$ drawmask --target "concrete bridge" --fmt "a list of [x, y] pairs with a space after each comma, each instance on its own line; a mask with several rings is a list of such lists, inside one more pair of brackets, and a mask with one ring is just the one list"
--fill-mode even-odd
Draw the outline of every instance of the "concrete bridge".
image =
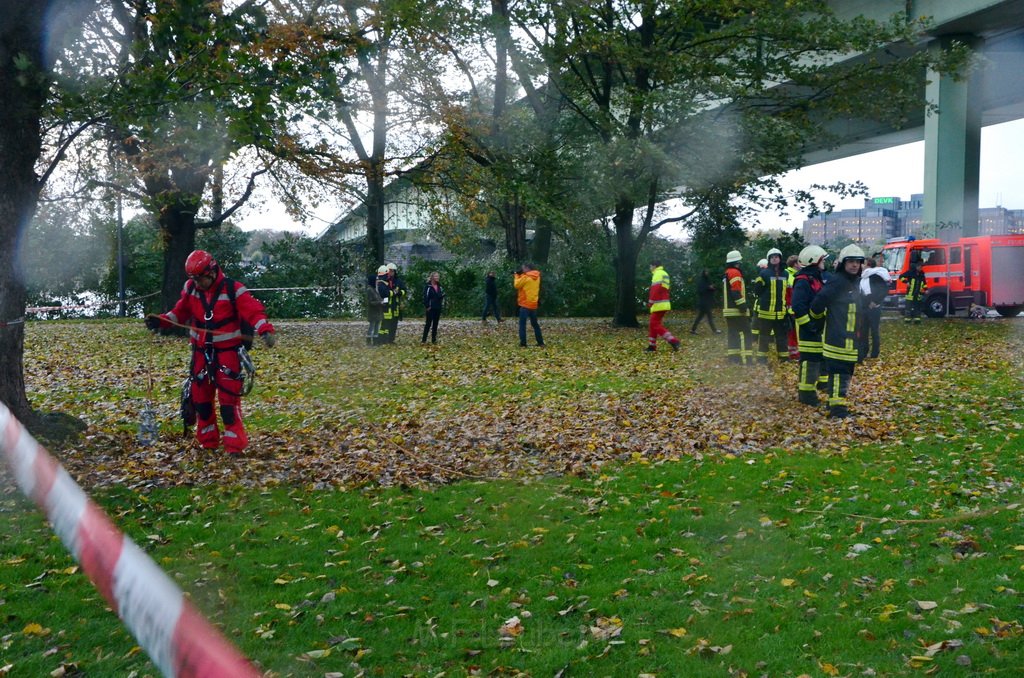
[[900, 130], [869, 121], [852, 119], [836, 125], [833, 129], [843, 141], [838, 148], [810, 149], [806, 156], [807, 165], [923, 140], [925, 144], [925, 162], [923, 222], [967, 236], [977, 234], [981, 127], [1024, 118], [1024, 0], [830, 0], [829, 4], [841, 18], [851, 18], [862, 15], [879, 21], [903, 12], [910, 18], [929, 17], [934, 26], [915, 48], [941, 50], [955, 40], [968, 44], [978, 56], [978, 66], [962, 81], [928, 72], [923, 85], [926, 101], [938, 107], [938, 114], [927, 114], [924, 107]]

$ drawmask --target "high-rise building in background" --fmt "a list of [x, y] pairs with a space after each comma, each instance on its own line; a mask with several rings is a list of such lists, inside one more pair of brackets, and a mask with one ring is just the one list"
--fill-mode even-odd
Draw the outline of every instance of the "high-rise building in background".
[[[913, 194], [908, 201], [895, 196], [870, 197], [865, 199], [863, 208], [845, 209], [828, 214], [818, 215], [803, 222], [803, 236], [808, 243], [819, 245], [851, 241], [870, 247], [882, 244], [890, 238], [913, 236], [918, 237], [936, 237], [936, 228], [932, 225], [925, 225], [922, 218], [924, 194]], [[1024, 210], [1013, 210], [1000, 207], [979, 208], [978, 235], [999, 235], [1024, 233]], [[960, 237], [960, 228], [943, 229], [941, 236], [947, 239], [956, 239]]]

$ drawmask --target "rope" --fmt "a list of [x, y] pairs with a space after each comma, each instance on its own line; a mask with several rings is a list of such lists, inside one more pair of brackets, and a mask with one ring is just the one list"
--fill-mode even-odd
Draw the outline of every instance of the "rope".
[[[162, 322], [179, 328], [197, 332], [207, 332], [214, 336], [219, 335], [233, 334], [234, 331], [198, 329], [190, 325], [185, 325], [171, 320], [161, 315], [152, 313], [145, 316], [147, 318], [156, 318]], [[244, 341], [250, 341], [254, 340], [253, 335], [239, 334], [240, 338]]]

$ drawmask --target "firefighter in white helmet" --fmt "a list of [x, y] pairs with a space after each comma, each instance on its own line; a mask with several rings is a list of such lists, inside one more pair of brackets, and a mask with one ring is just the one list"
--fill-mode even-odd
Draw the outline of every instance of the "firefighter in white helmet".
[[859, 309], [859, 281], [866, 255], [859, 246], [852, 244], [842, 248], [838, 258], [839, 268], [812, 301], [810, 311], [812, 317], [825, 317], [825, 327], [823, 337], [822, 363], [829, 377], [828, 388], [829, 417], [844, 418], [849, 416], [847, 397], [848, 390], [858, 358], [857, 316]]
[[730, 250], [726, 256], [726, 266], [723, 279], [723, 314], [727, 328], [727, 352], [728, 360], [736, 363], [747, 364], [751, 356], [750, 323], [745, 281], [740, 266], [742, 255], [738, 250]]
[[822, 341], [823, 324], [820, 318], [812, 317], [810, 310], [812, 301], [824, 286], [823, 271], [827, 254], [824, 249], [816, 245], [806, 247], [799, 253], [797, 263], [800, 267], [794, 278], [791, 300], [791, 308], [796, 328], [800, 360], [799, 365], [798, 398], [801, 403], [814, 406], [819, 404], [816, 388], [821, 375]]
[[771, 355], [770, 344], [774, 335], [775, 355], [780, 364], [788, 358], [788, 350], [786, 342], [786, 317], [787, 311], [786, 300], [788, 284], [788, 274], [783, 265], [781, 251], [774, 247], [768, 251], [764, 267], [760, 267], [758, 276], [753, 280], [753, 290], [757, 297], [755, 324], [758, 329], [757, 361], [762, 364], [767, 364]]

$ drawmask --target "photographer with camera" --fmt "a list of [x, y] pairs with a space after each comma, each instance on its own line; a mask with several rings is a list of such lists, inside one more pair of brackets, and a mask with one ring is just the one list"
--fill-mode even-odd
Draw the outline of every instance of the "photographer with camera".
[[526, 323], [528, 318], [533, 329], [537, 345], [543, 347], [544, 343], [540, 326], [537, 317], [537, 310], [539, 303], [540, 280], [541, 276], [540, 271], [535, 269], [528, 263], [523, 263], [514, 275], [514, 287], [517, 291], [517, 301], [519, 309], [519, 339], [520, 347], [526, 347]]

